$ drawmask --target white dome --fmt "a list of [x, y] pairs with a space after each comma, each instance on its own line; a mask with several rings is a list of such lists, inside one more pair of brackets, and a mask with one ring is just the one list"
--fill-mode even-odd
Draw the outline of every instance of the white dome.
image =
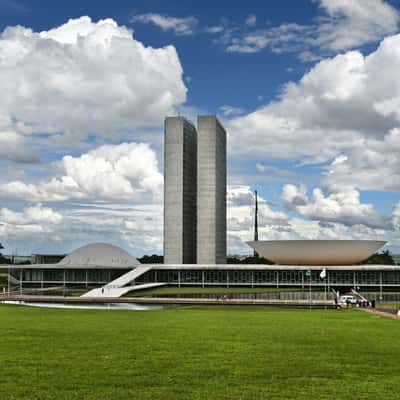
[[81, 247], [71, 253], [59, 262], [59, 265], [93, 266], [116, 267], [135, 267], [141, 263], [124, 250], [116, 246], [104, 243], [93, 243]]

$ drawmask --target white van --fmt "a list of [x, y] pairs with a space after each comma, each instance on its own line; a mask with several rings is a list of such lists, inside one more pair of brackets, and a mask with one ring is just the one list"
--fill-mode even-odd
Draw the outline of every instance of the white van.
[[355, 296], [351, 295], [341, 295], [339, 299], [339, 304], [342, 305], [353, 304], [351, 305], [357, 304], [357, 299]]

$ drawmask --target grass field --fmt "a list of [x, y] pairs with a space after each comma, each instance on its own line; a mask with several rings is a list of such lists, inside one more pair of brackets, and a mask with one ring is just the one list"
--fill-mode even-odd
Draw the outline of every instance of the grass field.
[[328, 311], [291, 310], [249, 307], [187, 307], [153, 311], [118, 311], [45, 309], [0, 305], [0, 399], [94, 399], [136, 399], [141, 400], [174, 399], [308, 399], [398, 399], [400, 390], [400, 359], [399, 321], [387, 319], [356, 310]]

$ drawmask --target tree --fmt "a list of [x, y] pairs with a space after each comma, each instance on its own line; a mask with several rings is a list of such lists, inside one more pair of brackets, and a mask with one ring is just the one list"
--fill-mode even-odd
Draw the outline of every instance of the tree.
[[227, 259], [227, 263], [230, 264], [258, 264], [271, 265], [274, 263], [269, 260], [265, 258], [258, 256], [249, 256], [243, 259], [239, 259], [235, 257], [228, 257]]
[[163, 256], [153, 254], [153, 255], [150, 256], [146, 255], [140, 258], [138, 258], [138, 261], [143, 264], [162, 264], [163, 262]]
[[362, 263], [363, 264], [368, 264], [387, 265], [395, 265], [395, 262], [392, 256], [389, 251], [390, 250], [386, 250], [381, 253], [375, 253]]
[[[8, 261], [4, 256], [3, 258], [1, 251], [0, 254], [0, 264], [7, 264], [9, 263], [9, 259]], [[0, 242], [0, 250], [3, 249], [4, 249], [4, 247]]]

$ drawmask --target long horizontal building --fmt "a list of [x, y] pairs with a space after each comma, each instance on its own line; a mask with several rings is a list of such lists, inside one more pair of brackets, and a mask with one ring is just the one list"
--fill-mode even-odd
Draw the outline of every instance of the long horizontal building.
[[[105, 244], [92, 244], [81, 248], [72, 253], [57, 264], [13, 265], [8, 266], [11, 287], [16, 291], [22, 291], [27, 288], [66, 287], [83, 288], [96, 286], [113, 287], [115, 282], [122, 286], [127, 286], [143, 284], [165, 284], [177, 286], [184, 286], [267, 287], [295, 287], [356, 288], [363, 289], [367, 288], [380, 290], [400, 287], [400, 270], [399, 266], [381, 265], [274, 265], [220, 264], [141, 264], [127, 253], [118, 247]], [[325, 276], [321, 279], [322, 270]]]
[[[259, 286], [282, 287], [304, 287], [309, 285], [320, 287], [346, 287], [350, 288], [365, 287], [400, 287], [400, 270], [399, 266], [375, 265], [355, 265], [350, 267], [338, 266], [290, 266], [278, 265], [216, 264], [212, 265], [188, 264], [165, 265], [161, 264], [145, 264], [148, 270], [140, 276], [135, 279], [134, 284], [150, 283], [162, 283], [181, 286], [187, 285], [208, 286], [241, 286], [254, 287]], [[60, 285], [88, 287], [94, 285], [106, 285], [131, 270], [123, 266], [113, 266], [107, 267], [100, 265], [83, 266], [77, 265], [64, 266], [55, 264], [45, 264], [41, 265], [15, 265], [9, 266], [11, 280], [14, 285], [28, 287], [40, 287]], [[323, 281], [319, 275], [324, 268], [326, 272], [326, 277]]]

